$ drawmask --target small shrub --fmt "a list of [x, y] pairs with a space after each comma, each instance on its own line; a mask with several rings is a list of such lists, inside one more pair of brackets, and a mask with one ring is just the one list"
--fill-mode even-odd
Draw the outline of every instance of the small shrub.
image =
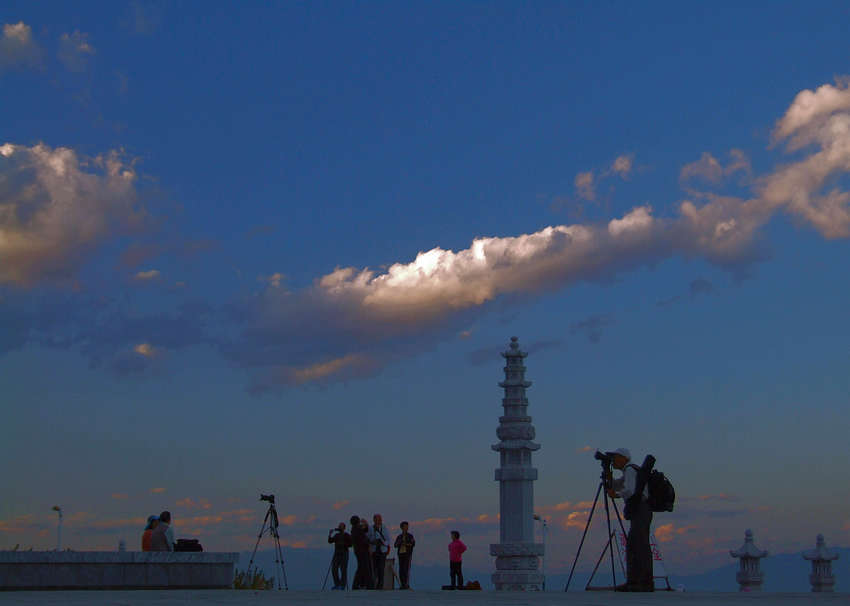
[[274, 582], [274, 577], [266, 579], [262, 570], [256, 569], [252, 572], [236, 570], [233, 586], [235, 589], [266, 590], [271, 590]]

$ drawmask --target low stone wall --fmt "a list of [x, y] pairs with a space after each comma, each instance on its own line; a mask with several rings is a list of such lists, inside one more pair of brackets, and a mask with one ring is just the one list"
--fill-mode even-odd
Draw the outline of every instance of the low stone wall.
[[0, 551], [0, 590], [75, 589], [195, 589], [231, 588], [234, 577], [234, 567], [239, 558], [239, 553], [184, 552], [22, 552]]

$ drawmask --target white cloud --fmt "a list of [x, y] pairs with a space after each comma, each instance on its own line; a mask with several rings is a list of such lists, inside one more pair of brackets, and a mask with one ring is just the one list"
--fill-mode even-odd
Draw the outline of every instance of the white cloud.
[[32, 38], [32, 29], [22, 21], [15, 24], [4, 24], [2, 28], [2, 36], [0, 36], [0, 70], [7, 68], [32, 67], [39, 65], [42, 51]]
[[574, 181], [575, 192], [577, 197], [592, 202], [597, 200], [597, 186], [611, 176], [617, 176], [623, 179], [628, 179], [633, 169], [634, 159], [634, 154], [625, 154], [617, 157], [613, 162], [610, 167], [596, 174], [592, 171], [587, 171], [576, 174]]
[[782, 167], [757, 181], [758, 205], [765, 214], [781, 209], [811, 224], [826, 238], [850, 237], [850, 193], [835, 186], [827, 191], [823, 189], [838, 176], [850, 172], [850, 86], [845, 82], [835, 86], [825, 85], [814, 91], [804, 91], [799, 94], [777, 126], [774, 136], [774, 142], [786, 141], [786, 151], [795, 152], [807, 147], [815, 147], [814, 153]]
[[628, 154], [626, 155], [622, 155], [617, 157], [609, 170], [610, 173], [616, 174], [625, 179], [629, 176], [633, 168], [633, 164], [634, 154]]
[[720, 181], [723, 176], [723, 168], [715, 157], [708, 152], [703, 152], [699, 160], [695, 162], [687, 164], [680, 170], [680, 180], [685, 181], [695, 177], [699, 177], [707, 181], [715, 183]]
[[153, 358], [158, 354], [158, 350], [148, 343], [141, 343], [136, 345], [133, 349], [134, 352], [146, 358]]
[[[758, 230], [780, 211], [807, 222], [827, 238], [850, 236], [850, 194], [837, 188], [821, 191], [838, 176], [850, 172], [850, 107], [835, 100], [849, 94], [845, 85], [837, 85], [821, 106], [806, 105], [806, 111], [789, 109], [777, 135], [777, 141], [787, 140], [788, 152], [812, 145], [814, 151], [757, 179], [748, 180], [753, 190], [749, 199], [694, 191], [694, 199], [682, 201], [672, 216], [655, 217], [649, 205], [641, 205], [604, 225], [582, 224], [552, 226], [514, 237], [476, 237], [466, 249], [454, 251], [437, 247], [419, 253], [412, 261], [394, 263], [381, 272], [367, 268], [341, 267], [317, 279], [313, 287], [298, 293], [273, 294], [270, 288], [248, 315], [257, 319], [246, 330], [246, 343], [261, 347], [264, 355], [300, 361], [300, 370], [289, 370], [283, 383], [326, 380], [343, 371], [350, 373], [364, 351], [375, 366], [393, 358], [400, 343], [421, 339], [442, 321], [467, 318], [464, 314], [503, 295], [529, 294], [568, 286], [580, 281], [604, 278], [674, 256], [699, 257], [736, 272], [759, 258]], [[700, 175], [713, 179], [751, 171], [748, 157], [739, 150], [731, 150], [725, 167], [708, 153], [683, 173], [685, 177]], [[308, 337], [316, 342], [288, 348], [282, 342], [307, 326], [321, 326]], [[581, 173], [575, 181], [585, 198], [593, 196], [594, 173]], [[243, 363], [261, 366], [257, 358]], [[229, 354], [240, 357], [237, 346]]]
[[159, 270], [153, 269], [149, 269], [151, 270], [139, 271], [134, 275], [134, 279], [141, 281], [149, 281], [158, 279], [161, 275]]
[[421, 253], [411, 263], [395, 263], [380, 275], [368, 269], [340, 268], [318, 280], [318, 288], [324, 297], [342, 304], [356, 306], [364, 316], [398, 322], [422, 323], [454, 311], [481, 305], [501, 294], [530, 292], [613, 271], [620, 265], [639, 261], [670, 228], [657, 225], [648, 207], [638, 207], [620, 219], [612, 220], [607, 227], [587, 225], [563, 225], [545, 228], [535, 233], [503, 238], [476, 238], [468, 249], [456, 252], [437, 248]]
[[331, 380], [337, 381], [362, 376], [375, 369], [377, 364], [369, 355], [361, 353], [351, 353], [339, 357], [311, 364], [301, 366], [289, 365], [280, 365], [273, 368], [251, 386], [251, 391], [255, 393], [261, 393], [276, 385], [302, 385], [310, 383], [321, 383]]
[[594, 185], [594, 176], [592, 171], [578, 173], [575, 177], [574, 182], [577, 195], [582, 198], [589, 201], [595, 200], [596, 196]]
[[285, 275], [281, 273], [277, 272], [273, 274], [268, 276], [259, 276], [259, 281], [268, 283], [271, 287], [278, 288], [281, 286], [281, 282], [285, 279]]
[[774, 140], [780, 140], [785, 139], [818, 121], [823, 119], [836, 112], [844, 110], [850, 110], [850, 90], [845, 82], [836, 85], [824, 84], [814, 91], [808, 90], [801, 91], [795, 98], [793, 102], [784, 115], [777, 123], [774, 133]]
[[85, 160], [80, 159], [72, 149], [61, 147], [53, 149], [43, 144], [28, 147], [6, 143], [0, 149], [0, 260], [0, 284], [28, 285], [41, 280], [67, 278], [75, 272], [87, 254], [103, 241], [119, 232], [140, 224], [144, 215], [136, 206], [136, 173], [117, 151]]
[[699, 160], [683, 166], [680, 172], [680, 181], [684, 182], [692, 179], [698, 178], [713, 184], [719, 184], [725, 178], [738, 172], [742, 172], [750, 176], [751, 168], [749, 159], [743, 151], [738, 149], [733, 149], [728, 152], [729, 161], [725, 168], [710, 152], [703, 152]]
[[86, 69], [90, 56], [95, 55], [95, 49], [90, 43], [88, 39], [89, 34], [75, 30], [72, 34], [64, 33], [60, 36], [57, 57], [69, 71], [80, 72]]
[[[826, 237], [850, 237], [850, 195], [833, 185], [850, 171], [850, 110], [836, 103], [798, 116], [777, 137], [794, 159], [749, 182], [752, 192], [747, 198], [694, 191], [671, 212], [658, 217], [647, 203], [607, 222], [548, 226], [531, 233], [505, 237], [475, 237], [467, 247], [456, 251], [435, 247], [379, 271], [364, 267], [338, 267], [297, 292], [281, 288], [282, 274], [262, 278], [269, 285], [260, 292], [228, 307], [227, 314], [238, 326], [227, 326], [227, 337], [211, 338], [197, 312], [187, 309], [176, 318], [146, 318], [134, 325], [127, 319], [91, 338], [88, 347], [96, 352], [98, 343], [117, 343], [134, 359], [126, 364], [128, 370], [140, 368], [147, 354], [131, 349], [150, 340], [169, 351], [185, 343], [214, 343], [228, 359], [257, 373], [256, 392], [278, 385], [296, 385], [369, 375], [392, 359], [415, 352], [440, 338], [457, 338], [470, 325], [471, 315], [500, 296], [527, 295], [568, 287], [578, 282], [604, 279], [675, 256], [700, 258], [734, 271], [758, 259], [758, 230], [778, 213], [787, 213], [814, 227]], [[84, 253], [113, 233], [113, 225], [134, 221], [135, 173], [115, 153], [91, 162], [101, 170], [91, 173], [70, 149], [6, 145], [0, 146], [0, 263], [0, 283], [22, 284], [73, 272]], [[744, 152], [732, 151], [725, 167], [711, 156], [702, 156], [707, 167], [716, 163], [722, 176], [751, 170]], [[579, 326], [592, 340], [605, 319], [598, 317]], [[576, 185], [594, 185], [591, 172]], [[837, 84], [835, 90], [844, 95], [846, 87]]]

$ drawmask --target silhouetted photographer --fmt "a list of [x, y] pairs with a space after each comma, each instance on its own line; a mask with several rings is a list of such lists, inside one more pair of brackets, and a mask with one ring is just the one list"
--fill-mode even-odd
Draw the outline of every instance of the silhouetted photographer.
[[[624, 448], [604, 454], [611, 457], [606, 484], [609, 496], [613, 498], [623, 498], [625, 503], [623, 513], [624, 518], [630, 521], [630, 528], [627, 537], [627, 582], [616, 587], [616, 591], [654, 592], [653, 559], [650, 543], [650, 530], [653, 514], [649, 501], [649, 491], [648, 482], [655, 460], [651, 454], [647, 456], [642, 466], [632, 465], [630, 451]], [[622, 477], [613, 479], [611, 467], [623, 472]]]
[[344, 590], [347, 585], [347, 575], [349, 555], [349, 549], [352, 545], [352, 538], [350, 534], [345, 531], [346, 526], [344, 522], [340, 522], [338, 527], [329, 531], [328, 540], [328, 544], [334, 544], [334, 553], [331, 564], [334, 584], [332, 590]]

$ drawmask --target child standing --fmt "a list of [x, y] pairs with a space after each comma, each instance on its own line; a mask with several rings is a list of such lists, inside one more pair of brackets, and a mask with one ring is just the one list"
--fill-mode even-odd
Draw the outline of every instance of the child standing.
[[452, 540], [448, 547], [450, 558], [450, 575], [452, 588], [463, 588], [462, 561], [462, 555], [467, 549], [466, 545], [460, 540], [460, 533], [457, 531], [451, 531]]

